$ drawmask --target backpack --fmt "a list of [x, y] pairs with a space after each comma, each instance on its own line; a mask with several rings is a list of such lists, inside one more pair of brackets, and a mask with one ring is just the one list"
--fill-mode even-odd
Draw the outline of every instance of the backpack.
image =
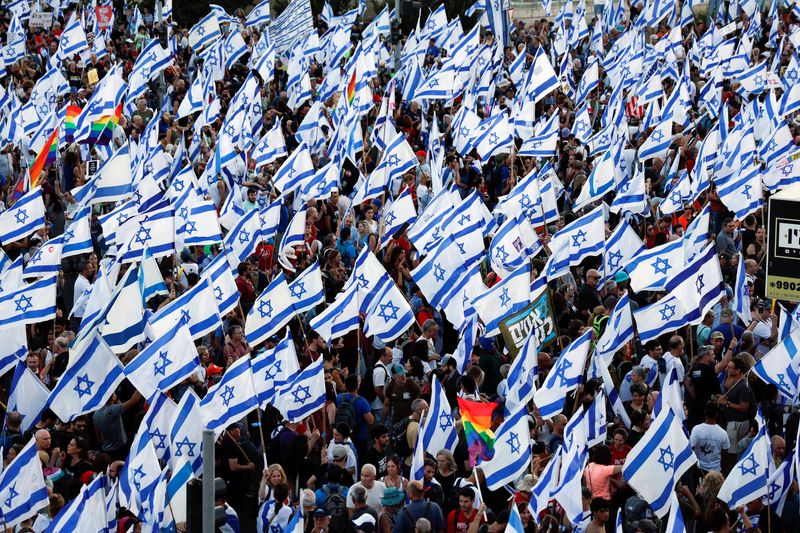
[[395, 454], [402, 458], [408, 457], [412, 451], [408, 445], [407, 430], [411, 420], [411, 416], [406, 418], [394, 424], [391, 429], [390, 436], [390, 445], [394, 454]]
[[342, 397], [341, 403], [337, 406], [334, 425], [338, 425], [340, 423], [346, 423], [353, 431], [357, 426], [357, 418], [354, 403], [356, 397], [346, 392]]
[[322, 507], [331, 517], [330, 531], [346, 531], [349, 520], [345, 496], [343, 495], [344, 487], [339, 486], [336, 492], [332, 492], [329, 486], [325, 485], [322, 489], [326, 495]]
[[280, 445], [280, 439], [286, 431], [293, 431], [284, 425], [279, 429], [273, 432], [273, 435], [270, 440], [267, 452], [267, 460], [269, 465], [276, 464], [280, 464], [284, 458]]
[[384, 372], [384, 383], [376, 385], [378, 386], [385, 386], [385, 378], [389, 375], [384, 363], [378, 362], [367, 366], [368, 367], [365, 374], [361, 381], [359, 389], [359, 395], [365, 399], [370, 403], [377, 398], [377, 394], [375, 390], [375, 384], [373, 380], [373, 372], [375, 368], [382, 368]]

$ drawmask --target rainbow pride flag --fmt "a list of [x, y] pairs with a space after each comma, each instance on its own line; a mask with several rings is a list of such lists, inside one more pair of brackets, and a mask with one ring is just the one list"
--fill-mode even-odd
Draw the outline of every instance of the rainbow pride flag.
[[32, 163], [29, 170], [30, 184], [30, 190], [37, 186], [45, 168], [55, 162], [56, 158], [58, 145], [57, 146], [58, 127], [56, 127], [53, 132], [45, 143], [40, 152]]
[[71, 105], [66, 107], [65, 124], [64, 122], [65, 133], [65, 141], [70, 143], [74, 141], [74, 134], [76, 130], [76, 120], [82, 111], [81, 107]]
[[479, 458], [483, 460], [492, 459], [495, 436], [491, 429], [492, 423], [492, 414], [499, 404], [492, 402], [478, 402], [459, 398], [458, 403], [469, 452], [470, 463], [473, 467]]
[[119, 117], [121, 116], [123, 104], [121, 102], [115, 109], [114, 113], [111, 115], [105, 115], [103, 116], [92, 124], [91, 131], [87, 141], [88, 143], [100, 145], [108, 145], [111, 141], [114, 129], [119, 121]]
[[354, 71], [348, 83], [346, 97], [348, 105], [352, 107], [356, 94], [356, 75], [357, 73], [355, 68]]

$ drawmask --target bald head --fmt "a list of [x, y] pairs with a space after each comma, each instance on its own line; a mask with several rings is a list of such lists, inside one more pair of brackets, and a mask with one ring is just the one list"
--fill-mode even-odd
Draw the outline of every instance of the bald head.
[[563, 435], [563, 432], [568, 420], [566, 416], [562, 414], [558, 414], [553, 417], [552, 421], [553, 425], [553, 432], [559, 435]]
[[36, 432], [34, 436], [37, 448], [40, 451], [45, 451], [49, 450], [51, 443], [51, 436], [48, 430], [41, 429]]
[[786, 453], [786, 441], [781, 437], [777, 435], [771, 437], [771, 443], [774, 456], [779, 459], [784, 460]]
[[593, 287], [597, 287], [600, 279], [600, 275], [598, 271], [594, 269], [588, 269], [586, 276], [586, 282], [589, 286]]
[[418, 500], [422, 498], [424, 493], [423, 489], [424, 491], [422, 482], [416, 480], [409, 482], [408, 487], [408, 491], [410, 499], [414, 500]]

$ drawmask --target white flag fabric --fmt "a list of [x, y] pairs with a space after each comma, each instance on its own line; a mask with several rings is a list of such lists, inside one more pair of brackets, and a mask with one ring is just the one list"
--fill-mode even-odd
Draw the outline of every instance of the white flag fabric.
[[770, 463], [772, 459], [770, 439], [765, 423], [762, 425], [759, 431], [737, 463], [725, 479], [717, 497], [722, 501], [726, 503], [729, 508], [736, 508], [768, 494], [768, 482], [770, 467]]
[[527, 469], [531, 459], [530, 434], [528, 427], [528, 409], [523, 405], [514, 412], [510, 417], [505, 420], [495, 432], [494, 453], [493, 459], [478, 464], [486, 476], [486, 484], [490, 490], [496, 490], [520, 477]]
[[18, 361], [12, 380], [7, 405], [7, 412], [16, 411], [21, 415], [22, 419], [20, 427], [23, 434], [39, 421], [41, 413], [47, 404], [50, 392], [37, 375], [32, 372], [22, 360]]
[[276, 276], [265, 290], [258, 296], [248, 314], [245, 324], [245, 332], [248, 342], [255, 346], [274, 334], [291, 320], [295, 315], [295, 310], [292, 303], [291, 291], [282, 272]]
[[550, 419], [563, 410], [566, 394], [577, 387], [582, 381], [586, 361], [592, 338], [592, 330], [588, 330], [575, 340], [561, 353], [554, 366], [548, 374], [542, 386], [534, 394], [533, 399], [543, 419]]
[[274, 405], [290, 422], [297, 422], [312, 414], [324, 406], [325, 398], [325, 382], [323, 361], [320, 357], [296, 376], [292, 381], [282, 388], [275, 399]]
[[31, 439], [0, 475], [0, 513], [5, 527], [13, 528], [21, 522], [36, 515], [40, 510], [48, 505], [48, 491], [42, 469], [42, 463], [39, 457], [35, 439]]
[[206, 428], [214, 431], [216, 436], [220, 435], [230, 423], [240, 420], [258, 406], [253, 381], [251, 366], [251, 359], [247, 357], [239, 357], [225, 372], [221, 380], [209, 389], [207, 394], [200, 403], [202, 418]]

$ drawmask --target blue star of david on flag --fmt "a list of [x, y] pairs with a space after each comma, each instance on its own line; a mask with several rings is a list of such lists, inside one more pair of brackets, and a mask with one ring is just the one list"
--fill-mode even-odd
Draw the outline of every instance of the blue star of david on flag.
[[175, 455], [181, 457], [179, 456], [183, 456], [183, 447], [187, 447], [186, 455], [189, 457], [195, 457], [194, 448], [197, 444], [189, 440], [187, 435], [182, 440], [175, 442], [177, 449]]
[[166, 445], [165, 440], [167, 436], [166, 434], [160, 432], [159, 428], [155, 428], [155, 429], [149, 432], [150, 436], [152, 440], [156, 440], [159, 442], [155, 443], [155, 449], [165, 449]]
[[509, 434], [509, 438], [505, 441], [511, 449], [512, 453], [519, 453], [520, 448], [521, 444], [519, 439], [517, 433], [510, 431]]
[[510, 300], [509, 291], [508, 287], [504, 287], [500, 296], [501, 304], [504, 307], [508, 307]]
[[749, 456], [742, 460], [738, 466], [743, 476], [748, 474], [755, 475], [757, 474], [757, 469], [758, 465], [754, 455], [752, 452]]
[[292, 297], [299, 299], [305, 294], [307, 293], [307, 290], [305, 289], [304, 282], [301, 281], [290, 285], [290, 289]]
[[295, 390], [291, 392], [295, 402], [302, 404], [311, 397], [310, 388], [309, 386], [300, 386]]
[[668, 271], [671, 267], [668, 260], [660, 257], [658, 257], [651, 265], [654, 269], [655, 274], [659, 274], [666, 275]]
[[15, 215], [16, 220], [18, 224], [23, 224], [27, 221], [29, 217], [25, 209], [20, 209]]
[[387, 304], [380, 303], [379, 305], [380, 309], [378, 314], [385, 322], [389, 322], [391, 320], [397, 320], [397, 312], [401, 309], [397, 306], [390, 300]]
[[673, 305], [665, 304], [659, 312], [660, 312], [662, 320], [667, 321], [673, 317], [675, 313], [675, 306]]
[[154, 373], [162, 376], [166, 375], [166, 367], [173, 363], [168, 359], [166, 350], [159, 353], [158, 359], [154, 363]]
[[270, 302], [266, 300], [262, 300], [259, 304], [258, 308], [258, 312], [259, 312], [262, 318], [272, 317], [273, 308]]
[[223, 401], [224, 407], [228, 407], [234, 396], [234, 392], [235, 388], [232, 386], [226, 385], [224, 391], [220, 394]]
[[78, 393], [80, 399], [84, 396], [91, 396], [92, 392], [91, 387], [96, 383], [88, 378], [88, 373], [86, 373], [82, 376], [77, 376], [77, 383], [73, 390]]
[[10, 508], [14, 499], [19, 495], [18, 490], [17, 492], [15, 488], [16, 484], [16, 481], [9, 489], [9, 495], [6, 499], [4, 503], [4, 505], [8, 508]]
[[674, 455], [669, 445], [664, 448], [659, 448], [660, 456], [657, 462], [662, 465], [665, 472], [673, 467], [674, 459]]

